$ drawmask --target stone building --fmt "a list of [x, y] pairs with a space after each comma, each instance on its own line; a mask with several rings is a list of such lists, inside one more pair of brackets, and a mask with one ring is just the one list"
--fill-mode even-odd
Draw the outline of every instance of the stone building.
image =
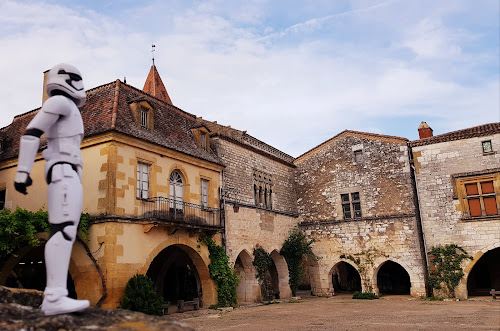
[[308, 275], [313, 294], [324, 295], [355, 290], [367, 292], [424, 295], [426, 270], [411, 170], [408, 160], [408, 139], [346, 130], [295, 159], [296, 171], [296, 186], [300, 227], [308, 237], [315, 240], [313, 250], [321, 259], [308, 265]]
[[[82, 185], [84, 190], [83, 210], [95, 218], [90, 230], [89, 250], [100, 266], [107, 288], [107, 296], [102, 307], [116, 307], [121, 299], [127, 282], [136, 273], [146, 274], [151, 277], [166, 301], [189, 300], [197, 297], [207, 306], [217, 303], [216, 286], [209, 274], [208, 266], [210, 262], [208, 249], [197, 241], [200, 233], [214, 234], [217, 242], [221, 243], [223, 228], [221, 221], [219, 192], [221, 185], [222, 163], [209, 149], [210, 142], [208, 135], [202, 140], [204, 129], [197, 126], [197, 117], [173, 106], [154, 64], [142, 91], [118, 80], [87, 91], [87, 100], [81, 111], [85, 129], [85, 136], [81, 145], [84, 164]], [[10, 125], [0, 130], [2, 152], [0, 156], [0, 190], [5, 208], [14, 209], [18, 206], [35, 211], [46, 206], [46, 187], [43, 174], [43, 162], [39, 152], [31, 175], [34, 181], [26, 197], [14, 190], [13, 183], [16, 170], [19, 140], [26, 126], [39, 110], [16, 116]], [[100, 276], [83, 246], [78, 242], [74, 245], [69, 272], [77, 296], [96, 304], [103, 294]], [[15, 254], [0, 267], [0, 285], [11, 284], [15, 280], [23, 282], [38, 280], [37, 287], [44, 287], [43, 246], [30, 251], [23, 250]], [[39, 268], [31, 272], [26, 266], [34, 264]]]
[[222, 208], [225, 218], [226, 250], [240, 277], [240, 284], [237, 290], [239, 302], [251, 302], [261, 299], [261, 292], [255, 275], [256, 271], [252, 264], [253, 258], [253, 249], [258, 245], [271, 255], [273, 263], [270, 269], [274, 298], [290, 298], [291, 292], [288, 284], [288, 270], [285, 259], [278, 253], [290, 232], [297, 224], [297, 217], [293, 158], [244, 132], [200, 119], [203, 124], [210, 130], [211, 147], [224, 165], [222, 184], [223, 203]]
[[500, 289], [500, 127], [500, 123], [492, 123], [435, 136], [429, 126], [424, 121], [419, 128], [420, 139], [410, 143], [415, 171], [426, 251], [436, 246], [447, 244], [457, 244], [473, 256], [473, 260], [464, 262], [463, 266], [465, 275], [456, 291], [457, 296], [461, 298], [477, 295], [487, 295], [491, 288]]

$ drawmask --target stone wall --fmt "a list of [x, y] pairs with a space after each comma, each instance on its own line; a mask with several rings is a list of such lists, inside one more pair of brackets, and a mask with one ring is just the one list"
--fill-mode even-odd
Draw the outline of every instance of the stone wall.
[[[336, 264], [343, 261], [352, 265], [360, 274], [364, 291], [378, 293], [377, 278], [378, 269], [387, 261], [393, 261], [403, 267], [410, 277], [412, 295], [425, 295], [425, 269], [417, 219], [412, 181], [408, 159], [407, 139], [348, 131], [347, 130], [297, 159], [296, 183], [301, 227], [309, 238], [316, 240], [313, 251], [322, 258], [316, 263], [308, 265], [308, 274], [313, 292], [320, 295], [329, 295], [333, 293], [332, 280], [332, 271]], [[361, 218], [345, 219], [342, 207], [341, 194], [360, 193]], [[339, 258], [343, 254], [359, 254], [361, 261], [369, 256], [372, 261], [366, 264], [363, 269], [348, 259]]]
[[[464, 201], [460, 201], [460, 192], [464, 188], [459, 186], [461, 180], [477, 176], [491, 176], [496, 177], [496, 185], [500, 185], [500, 149], [500, 133], [490, 136], [476, 137], [413, 147], [413, 154], [415, 163], [417, 187], [419, 194], [422, 224], [425, 235], [425, 243], [428, 251], [435, 246], [447, 244], [457, 244], [466, 250], [475, 259], [465, 264], [464, 262], [464, 270], [466, 274], [457, 290], [457, 296], [467, 298], [467, 277], [473, 266], [481, 256], [489, 250], [500, 247], [500, 217], [468, 218], [464, 209]], [[494, 153], [483, 153], [481, 141], [491, 140], [494, 149]]]
[[227, 200], [234, 201], [249, 205], [255, 205], [254, 195], [253, 186], [254, 188], [253, 171], [255, 170], [263, 172], [271, 175], [273, 184], [272, 189], [273, 193], [272, 204], [272, 209], [277, 211], [294, 214], [296, 213], [296, 201], [294, 177], [294, 168], [293, 164], [264, 153], [260, 153], [241, 143], [231, 141], [222, 137], [212, 139], [218, 156], [226, 167], [224, 170], [223, 181], [223, 189], [237, 189], [237, 197], [233, 191], [227, 196]]

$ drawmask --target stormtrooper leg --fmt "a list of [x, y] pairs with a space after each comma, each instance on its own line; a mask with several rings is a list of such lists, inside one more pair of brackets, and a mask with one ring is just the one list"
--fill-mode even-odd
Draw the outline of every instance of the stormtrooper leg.
[[83, 194], [81, 184], [77, 172], [73, 170], [72, 166], [68, 164], [57, 164], [52, 167], [51, 178], [51, 182], [48, 189], [48, 198], [49, 220], [52, 226], [50, 237], [45, 246], [45, 256], [47, 276], [47, 284], [44, 293], [44, 299], [42, 305], [42, 310], [45, 315], [53, 315], [79, 311], [88, 308], [90, 303], [86, 300], [75, 300], [68, 297], [67, 284], [67, 275], [73, 244], [76, 238], [77, 229], [82, 208], [82, 200]]

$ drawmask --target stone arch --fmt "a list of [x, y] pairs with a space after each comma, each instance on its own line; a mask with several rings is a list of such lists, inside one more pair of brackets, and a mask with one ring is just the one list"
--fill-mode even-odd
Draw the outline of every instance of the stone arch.
[[329, 281], [334, 294], [338, 294], [344, 292], [351, 293], [355, 291], [362, 291], [362, 285], [361, 276], [355, 265], [353, 265], [349, 260], [343, 260], [338, 262], [330, 269], [329, 274]]
[[500, 243], [495, 243], [489, 245], [482, 250], [478, 251], [473, 258], [468, 264], [464, 270], [464, 275], [457, 289], [457, 296], [464, 298], [468, 298], [470, 296], [490, 296], [489, 291], [492, 289], [500, 289], [500, 265], [497, 263], [500, 259]]
[[276, 268], [278, 279], [279, 298], [287, 298], [291, 297], [291, 290], [289, 284], [289, 276], [288, 267], [284, 257], [280, 255], [278, 250], [274, 249], [270, 254]]
[[252, 263], [253, 261], [252, 255], [244, 248], [238, 255], [234, 264], [234, 268], [237, 273], [239, 277], [239, 284], [237, 288], [238, 302], [252, 302], [257, 300], [260, 293], [258, 281], [255, 276], [256, 272], [254, 267]]
[[373, 279], [375, 293], [380, 294], [411, 294], [411, 288], [413, 283], [410, 274], [400, 261], [397, 262], [393, 260], [386, 260], [380, 264], [375, 270]]
[[194, 277], [197, 283], [198, 295], [202, 304], [209, 306], [217, 303], [217, 293], [216, 286], [210, 276], [208, 266], [210, 263], [208, 256], [202, 255], [194, 248], [184, 243], [173, 243], [170, 241], [165, 241], [157, 246], [149, 255], [144, 265], [139, 272], [142, 274], [147, 274], [153, 264], [160, 265], [157, 270], [159, 272], [167, 272], [168, 270], [162, 268], [159, 261], [155, 262], [156, 257], [164, 257], [169, 254], [162, 254], [171, 247], [173, 247], [181, 251], [189, 258], [192, 263], [192, 265], [195, 269], [195, 273], [193, 270]]

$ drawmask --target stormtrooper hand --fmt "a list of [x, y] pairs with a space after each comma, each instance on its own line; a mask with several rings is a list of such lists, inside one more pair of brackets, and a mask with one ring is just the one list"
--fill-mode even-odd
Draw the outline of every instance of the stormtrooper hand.
[[17, 191], [26, 195], [27, 193], [27, 187], [32, 185], [32, 180], [28, 173], [22, 172], [17, 172], [14, 185]]

